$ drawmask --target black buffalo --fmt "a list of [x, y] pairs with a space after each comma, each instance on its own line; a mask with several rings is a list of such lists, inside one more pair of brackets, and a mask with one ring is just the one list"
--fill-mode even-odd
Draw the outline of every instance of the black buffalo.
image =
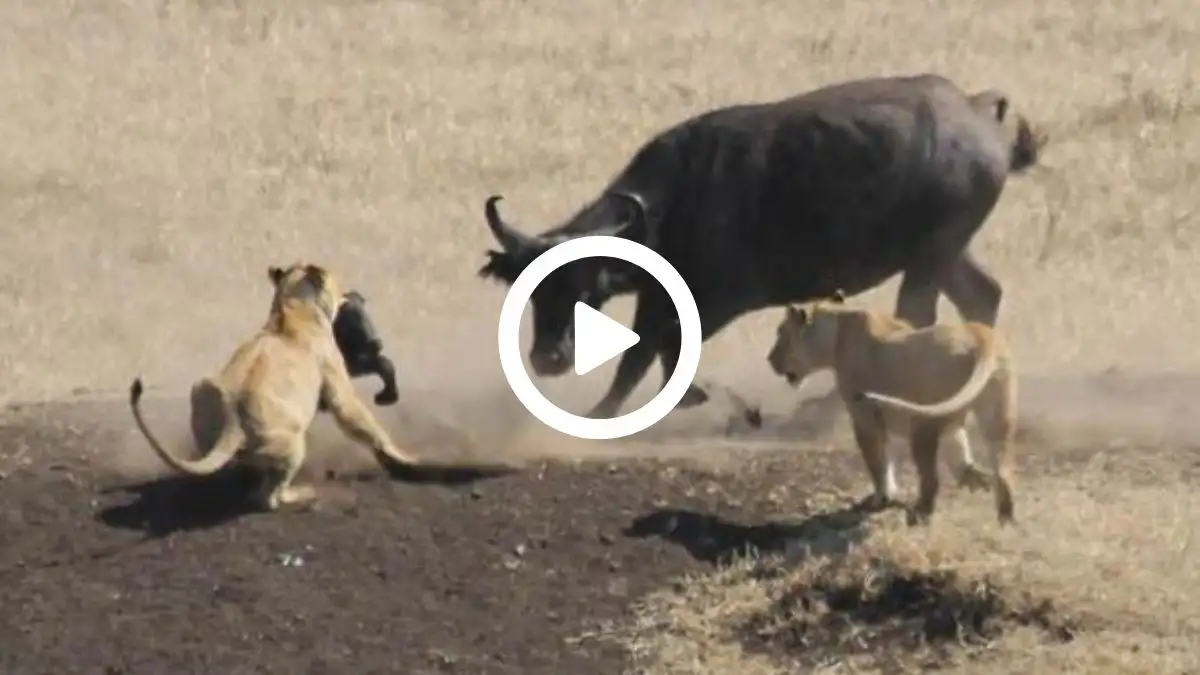
[[[943, 76], [927, 75], [852, 80], [774, 102], [737, 105], [711, 110], [672, 126], [646, 142], [600, 195], [563, 224], [536, 237], [522, 233], [499, 216], [497, 195], [487, 200], [485, 217], [502, 250], [491, 250], [479, 274], [511, 284], [533, 259], [559, 242], [588, 234], [628, 238], [656, 250], [678, 270], [695, 296], [706, 340], [744, 313], [828, 295], [841, 288], [848, 296], [864, 292], [903, 272], [896, 313], [919, 327], [935, 322], [937, 293], [943, 291], [966, 319], [996, 324], [1002, 286], [970, 256], [968, 245], [997, 202], [1008, 177], [1035, 164], [1044, 138], [1036, 138], [1025, 120], [1018, 116], [1014, 131], [1004, 125], [1008, 99], [994, 89], [970, 96]], [[677, 364], [681, 344], [677, 313], [662, 287], [636, 267], [608, 258], [589, 258], [566, 265], [547, 278], [532, 295], [535, 335], [529, 358], [538, 376], [557, 376], [569, 370], [573, 357], [573, 305], [578, 301], [597, 309], [615, 294], [638, 293], [633, 327], [642, 339], [621, 357], [614, 383], [588, 416], [612, 417], [659, 355], [666, 381]], [[693, 383], [679, 407], [697, 406], [709, 396]]]

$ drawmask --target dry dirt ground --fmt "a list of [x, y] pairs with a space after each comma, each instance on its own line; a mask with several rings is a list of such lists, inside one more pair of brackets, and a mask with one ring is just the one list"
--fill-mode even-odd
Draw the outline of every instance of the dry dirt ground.
[[[1200, 673], [1200, 497], [1200, 368], [1197, 259], [1200, 171], [1199, 15], [1192, 2], [756, 0], [649, 2], [214, 0], [9, 0], [0, 7], [0, 240], [7, 259], [0, 269], [0, 406], [0, 671], [7, 673], [540, 673], [681, 675], [686, 673], [893, 672], [939, 667], [949, 672]], [[481, 213], [486, 195], [504, 193], [507, 212], [532, 231], [549, 227], [594, 193], [648, 135], [683, 116], [720, 104], [779, 97], [846, 77], [937, 70], [971, 89], [997, 87], [1052, 136], [1041, 170], [1012, 182], [974, 249], [1007, 285], [1002, 319], [1023, 367], [1018, 529], [999, 531], [987, 496], [949, 489], [932, 528], [909, 531], [896, 511], [865, 517], [846, 508], [867, 486], [843, 422], [813, 434], [787, 424], [793, 406], [828, 382], [791, 392], [763, 362], [777, 313], [750, 315], [707, 344], [700, 373], [764, 404], [765, 430], [727, 437], [723, 402], [673, 415], [641, 437], [606, 444], [568, 440], [530, 422], [501, 381], [493, 329], [504, 290], [473, 277], [490, 240]], [[197, 485], [168, 480], [133, 427], [119, 393], [138, 372], [155, 388], [151, 415], [178, 434], [187, 384], [219, 363], [266, 311], [265, 267], [299, 258], [321, 259], [367, 296], [403, 378], [401, 404], [378, 412], [401, 440], [446, 465], [513, 464], [509, 473], [452, 469], [399, 481], [351, 477], [368, 464], [322, 421], [314, 431], [312, 473], [326, 495], [316, 512], [244, 515], [236, 498], [239, 476]], [[613, 367], [584, 378], [542, 381], [550, 397], [580, 411], [600, 396]], [[894, 283], [858, 300], [891, 305]], [[646, 400], [657, 380], [649, 377], [631, 406]], [[616, 301], [610, 313], [627, 318], [631, 302]]]

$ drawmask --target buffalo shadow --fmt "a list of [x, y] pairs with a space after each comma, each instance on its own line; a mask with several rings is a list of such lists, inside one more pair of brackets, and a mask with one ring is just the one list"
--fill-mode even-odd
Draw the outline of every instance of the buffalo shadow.
[[[132, 484], [105, 488], [101, 494], [119, 493], [134, 494], [132, 502], [103, 508], [97, 515], [97, 520], [109, 527], [143, 532], [149, 538], [160, 538], [174, 533], [208, 529], [224, 525], [244, 516], [263, 512], [254, 497], [261, 475], [251, 468], [234, 463], [209, 476], [173, 475]], [[504, 466], [486, 467], [429, 464], [416, 467], [394, 467], [385, 472], [326, 472], [326, 481], [346, 481], [365, 482], [388, 478], [401, 483], [450, 487], [458, 487], [516, 472], [516, 468]], [[281, 512], [294, 510], [286, 507]]]

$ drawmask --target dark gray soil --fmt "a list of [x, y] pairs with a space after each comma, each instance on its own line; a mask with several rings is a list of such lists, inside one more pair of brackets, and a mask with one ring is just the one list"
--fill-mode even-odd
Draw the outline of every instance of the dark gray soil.
[[115, 479], [82, 458], [111, 438], [98, 429], [14, 422], [0, 428], [0, 448], [33, 448], [39, 460], [0, 481], [5, 506], [0, 512], [0, 673], [93, 673], [491, 673], [609, 675], [621, 672], [626, 655], [610, 642], [574, 638], [627, 616], [631, 601], [685, 572], [755, 545], [770, 550], [787, 529], [769, 523], [758, 497], [784, 480], [804, 483], [815, 478], [762, 471], [726, 478], [651, 462], [575, 467], [559, 465], [490, 477], [455, 471], [403, 480], [329, 480], [323, 505], [313, 511], [270, 514], [245, 513], [245, 477], [234, 472], [205, 481], [169, 479], [138, 485], [114, 485]]

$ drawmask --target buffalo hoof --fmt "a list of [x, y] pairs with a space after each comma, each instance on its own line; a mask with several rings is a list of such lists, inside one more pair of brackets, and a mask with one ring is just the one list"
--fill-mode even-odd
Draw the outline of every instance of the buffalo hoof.
[[763, 416], [760, 408], [756, 407], [748, 407], [744, 410], [743, 417], [744, 421], [752, 428], [757, 429], [761, 429], [763, 425]]
[[708, 393], [703, 389], [693, 384], [688, 389], [676, 407], [680, 409], [684, 409], [696, 407], [709, 401], [710, 397]]
[[395, 389], [389, 388], [379, 391], [374, 397], [374, 401], [376, 405], [383, 406], [392, 405], [398, 402], [398, 393]]

